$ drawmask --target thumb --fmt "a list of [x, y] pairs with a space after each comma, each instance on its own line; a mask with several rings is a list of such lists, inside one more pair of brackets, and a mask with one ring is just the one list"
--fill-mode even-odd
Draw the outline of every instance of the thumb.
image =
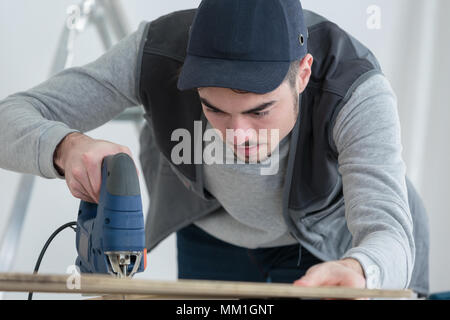
[[307, 276], [305, 275], [299, 279], [295, 281], [294, 280], [294, 285], [299, 286], [312, 287], [317, 286], [316, 284], [317, 282], [315, 278], [313, 276], [309, 275]]
[[297, 286], [301, 286], [310, 287], [312, 286], [310, 282], [309, 281], [304, 279], [304, 277], [301, 278], [295, 281], [294, 282], [293, 284]]
[[328, 275], [329, 273], [327, 269], [328, 268], [320, 268], [319, 266], [315, 266], [315, 267], [310, 268], [304, 276], [294, 282], [294, 285], [310, 287], [315, 287], [323, 285], [327, 283], [329, 279]]

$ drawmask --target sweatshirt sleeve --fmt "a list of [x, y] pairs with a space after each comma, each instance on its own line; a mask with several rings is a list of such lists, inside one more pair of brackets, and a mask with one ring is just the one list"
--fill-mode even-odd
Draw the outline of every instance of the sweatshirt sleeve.
[[364, 81], [356, 90], [338, 115], [333, 130], [333, 136], [338, 152], [339, 171], [342, 176], [347, 226], [353, 237], [352, 248], [341, 258], [353, 258], [361, 262], [367, 281], [367, 288], [406, 288], [410, 282], [415, 256], [415, 248], [413, 236], [413, 225], [408, 200], [406, 181], [406, 167], [402, 157], [402, 147], [396, 95], [384, 75], [377, 74]]
[[139, 60], [141, 45], [145, 39], [146, 22], [142, 22], [139, 26], [138, 30], [125, 38], [96, 60], [84, 66], [69, 68], [53, 76], [46, 81], [26, 91], [12, 94], [0, 102], [0, 165], [3, 169], [40, 176], [46, 178], [62, 178], [55, 169], [53, 163], [53, 155], [57, 146], [65, 136], [73, 132], [86, 132], [102, 125], [121, 113], [126, 108], [141, 105], [138, 90]]

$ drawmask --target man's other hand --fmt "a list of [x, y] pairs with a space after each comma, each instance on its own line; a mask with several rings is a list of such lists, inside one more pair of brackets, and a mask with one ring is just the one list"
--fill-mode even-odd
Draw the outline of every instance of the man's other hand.
[[358, 288], [365, 288], [366, 282], [363, 270], [359, 262], [354, 259], [348, 258], [343, 260], [326, 262], [312, 266], [308, 270], [304, 276], [294, 282], [294, 285], [299, 286], [311, 287], [328, 286], [340, 286]]

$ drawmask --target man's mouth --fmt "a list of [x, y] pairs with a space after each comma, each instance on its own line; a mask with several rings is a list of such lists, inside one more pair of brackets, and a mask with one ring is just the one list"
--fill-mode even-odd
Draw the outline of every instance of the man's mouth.
[[258, 151], [260, 147], [259, 143], [251, 146], [235, 146], [236, 153], [242, 154], [246, 156], [246, 157], [257, 154]]

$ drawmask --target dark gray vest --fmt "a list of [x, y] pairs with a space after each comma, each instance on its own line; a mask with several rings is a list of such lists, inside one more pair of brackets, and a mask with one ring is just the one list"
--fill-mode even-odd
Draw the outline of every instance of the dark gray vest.
[[[351, 235], [346, 227], [342, 183], [338, 170], [337, 151], [333, 141], [332, 133], [336, 116], [350, 97], [355, 88], [373, 74], [381, 72], [378, 62], [369, 50], [335, 24], [309, 11], [304, 10], [309, 33], [308, 48], [314, 59], [310, 81], [299, 100], [299, 117], [292, 132], [283, 203], [283, 215], [291, 233], [300, 243], [323, 260], [338, 259], [351, 247]], [[195, 134], [194, 121], [203, 121], [201, 133], [205, 130], [206, 124], [197, 92], [193, 90], [181, 92], [177, 88], [177, 76], [185, 58], [189, 32], [196, 10], [192, 9], [171, 13], [152, 22], [147, 26], [147, 38], [141, 47], [140, 84], [140, 97], [145, 109], [147, 122], [141, 136], [141, 160], [151, 200], [147, 221], [147, 247], [149, 251], [171, 233], [220, 208], [220, 203], [204, 190], [202, 164], [172, 164], [170, 151], [179, 141], [171, 141], [172, 132], [176, 129], [183, 128], [189, 131], [192, 137], [192, 150], [203, 147], [202, 134]], [[335, 235], [322, 235], [318, 229], [316, 236], [306, 235], [302, 228], [309, 227], [330, 216], [338, 220]]]

